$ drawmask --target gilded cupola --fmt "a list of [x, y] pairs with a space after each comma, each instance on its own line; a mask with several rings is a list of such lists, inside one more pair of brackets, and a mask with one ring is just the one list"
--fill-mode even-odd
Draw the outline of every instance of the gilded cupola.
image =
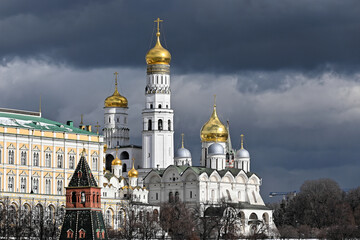
[[133, 159], [132, 170], [131, 168], [128, 172], [128, 176], [129, 178], [133, 177], [138, 178], [138, 172], [134, 167], [134, 160], [135, 160], [133, 157], [132, 161]]
[[224, 142], [227, 140], [228, 136], [228, 132], [226, 127], [219, 119], [217, 115], [216, 108], [216, 103], [214, 103], [213, 112], [210, 118], [203, 126], [201, 130], [200, 135], [202, 142]]
[[116, 76], [115, 79], [115, 89], [114, 93], [110, 96], [106, 98], [104, 103], [105, 107], [118, 107], [127, 108], [128, 106], [128, 100], [118, 92], [117, 83], [117, 79], [118, 73], [116, 72], [113, 74]]
[[160, 20], [159, 18], [153, 22], [157, 22], [157, 34], [156, 32], [157, 40], [155, 46], [151, 49], [147, 53], [145, 58], [148, 65], [159, 64], [164, 64], [169, 65], [171, 60], [171, 55], [169, 51], [162, 47], [160, 40], [160, 35], [159, 24], [164, 20]]
[[117, 157], [118, 153], [117, 155], [118, 150], [116, 147], [116, 154], [114, 155], [116, 155], [114, 160], [112, 162], [113, 167], [115, 165], [122, 165], [122, 161]]

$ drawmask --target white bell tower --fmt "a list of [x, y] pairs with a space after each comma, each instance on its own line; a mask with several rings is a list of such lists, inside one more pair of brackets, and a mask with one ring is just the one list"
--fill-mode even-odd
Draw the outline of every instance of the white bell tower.
[[173, 111], [171, 108], [170, 72], [170, 65], [171, 56], [169, 52], [161, 46], [160, 37], [159, 25], [162, 20], [158, 19], [154, 21], [157, 22], [157, 40], [154, 48], [150, 49], [146, 56], [147, 68], [147, 75], [145, 91], [145, 107], [142, 113], [143, 122], [142, 141], [143, 153], [142, 168], [165, 168], [170, 165], [174, 165], [173, 134], [174, 136], [173, 125]]

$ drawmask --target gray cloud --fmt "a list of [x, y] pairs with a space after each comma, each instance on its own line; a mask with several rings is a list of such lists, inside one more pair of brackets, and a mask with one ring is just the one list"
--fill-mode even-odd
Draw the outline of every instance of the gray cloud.
[[273, 1], [269, 2], [247, 1], [225, 1], [220, 4], [218, 1], [151, 1], [130, 2], [114, 1], [36, 1], [35, 3], [26, 1], [2, 1], [0, 13], [0, 27], [2, 34], [0, 41], [0, 57], [9, 62], [15, 55], [24, 58], [37, 58], [83, 68], [123, 66], [136, 67], [144, 65], [144, 56], [149, 47], [154, 26], [152, 22], [155, 17], [159, 16], [165, 19], [163, 30], [163, 43], [167, 45], [173, 56], [173, 65], [177, 73], [190, 72], [232, 72], [241, 70], [316, 69], [330, 64], [351, 69], [356, 68], [360, 61], [358, 43], [360, 39], [359, 27], [360, 13], [360, 3], [354, 0], [342, 1], [329, 0], [323, 1]]

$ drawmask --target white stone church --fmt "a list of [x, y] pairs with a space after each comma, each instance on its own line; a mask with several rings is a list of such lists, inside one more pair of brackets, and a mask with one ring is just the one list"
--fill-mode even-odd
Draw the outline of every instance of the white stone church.
[[250, 154], [244, 147], [244, 141], [242, 136], [240, 149], [236, 151], [232, 148], [229, 131], [229, 123], [226, 127], [218, 117], [215, 103], [211, 117], [203, 126], [200, 132], [200, 137], [202, 142], [200, 166], [193, 166], [191, 152], [184, 147], [184, 139], [181, 148], [174, 151], [174, 112], [171, 107], [170, 68], [171, 54], [160, 44], [159, 20], [158, 22], [157, 40], [154, 47], [146, 54], [147, 72], [145, 88], [145, 102], [142, 114], [142, 147], [130, 144], [128, 121], [128, 100], [117, 91], [117, 81], [114, 94], [105, 100], [104, 129], [104, 141], [107, 146], [106, 151], [103, 193], [103, 200], [111, 202], [117, 199], [123, 199], [130, 189], [138, 201], [144, 204], [157, 205], [164, 202], [181, 201], [186, 203], [193, 207], [202, 207], [205, 215], [225, 202], [231, 206], [241, 219], [240, 230], [242, 234], [247, 235], [261, 230], [268, 234], [276, 231], [272, 216], [272, 210], [265, 206], [260, 194], [261, 178], [250, 170]]

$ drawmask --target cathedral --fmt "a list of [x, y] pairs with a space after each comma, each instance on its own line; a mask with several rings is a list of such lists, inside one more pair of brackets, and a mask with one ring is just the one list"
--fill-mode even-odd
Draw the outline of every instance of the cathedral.
[[[120, 95], [116, 88], [113, 95], [106, 99], [104, 125], [104, 141], [109, 147], [106, 152], [106, 166], [110, 166], [120, 151], [120, 161], [126, 160], [122, 173], [130, 163], [129, 159], [135, 156], [138, 175], [137, 184], [146, 191], [146, 202], [153, 206], [157, 206], [164, 202], [181, 201], [193, 207], [202, 207], [204, 215], [217, 209], [224, 202], [232, 206], [237, 215], [241, 217], [241, 234], [248, 235], [262, 230], [270, 235], [277, 231], [273, 222], [272, 215], [272, 210], [265, 206], [260, 193], [262, 179], [250, 170], [250, 154], [244, 147], [244, 136], [241, 134], [241, 145], [238, 151], [232, 148], [229, 127], [229, 123], [225, 126], [217, 116], [216, 101], [213, 106], [213, 111], [209, 118], [200, 131], [200, 137], [202, 144], [200, 166], [193, 166], [191, 152], [185, 148], [183, 134], [181, 148], [174, 150], [174, 130], [173, 126], [174, 112], [171, 106], [171, 88], [170, 67], [171, 53], [161, 45], [159, 26], [161, 20], [157, 18], [157, 29], [155, 46], [147, 52], [145, 59], [147, 64], [145, 91], [145, 102], [142, 114], [142, 147], [129, 144], [129, 130], [126, 125], [126, 111], [128, 107], [128, 102], [126, 98]], [[117, 102], [111, 104], [107, 101], [116, 95]], [[115, 170], [107, 169], [104, 176]], [[124, 188], [118, 185], [113, 190], [120, 189]]]
[[[104, 224], [99, 225], [99, 232], [105, 227], [117, 229], [121, 227], [126, 208], [135, 204], [140, 211], [158, 213], [160, 203], [181, 201], [192, 207], [202, 207], [204, 216], [218, 210], [224, 202], [232, 207], [241, 220], [239, 231], [245, 236], [262, 230], [271, 235], [276, 229], [272, 217], [272, 210], [266, 207], [260, 194], [261, 178], [250, 169], [250, 154], [244, 147], [244, 135], [241, 136], [241, 145], [238, 151], [232, 148], [229, 124], [224, 125], [217, 115], [216, 100], [209, 118], [200, 130], [201, 150], [200, 166], [196, 166], [192, 161], [192, 154], [186, 147], [183, 133], [181, 148], [174, 150], [174, 111], [171, 106], [171, 84], [170, 69], [171, 53], [161, 45], [159, 24], [162, 20], [157, 19], [156, 45], [147, 52], [145, 59], [147, 64], [144, 88], [145, 101], [142, 113], [142, 146], [131, 144], [128, 123], [128, 99], [120, 94], [118, 84], [118, 73], [115, 73], [114, 93], [104, 100], [103, 136], [91, 131], [91, 126], [82, 124], [77, 129], [70, 120], [65, 124], [42, 118], [41, 113], [10, 109], [0, 109], [0, 208], [4, 208], [4, 199], [8, 198], [13, 208], [41, 209], [47, 217], [53, 215], [56, 207], [69, 208], [69, 196], [65, 197], [65, 186], [73, 186], [75, 166], [84, 166], [91, 169], [91, 187], [100, 189], [101, 203], [96, 205], [95, 213], [81, 212], [81, 214], [95, 214], [101, 209], [104, 216]], [[67, 235], [78, 229], [69, 223], [66, 227]], [[85, 186], [75, 185], [80, 189]]]

